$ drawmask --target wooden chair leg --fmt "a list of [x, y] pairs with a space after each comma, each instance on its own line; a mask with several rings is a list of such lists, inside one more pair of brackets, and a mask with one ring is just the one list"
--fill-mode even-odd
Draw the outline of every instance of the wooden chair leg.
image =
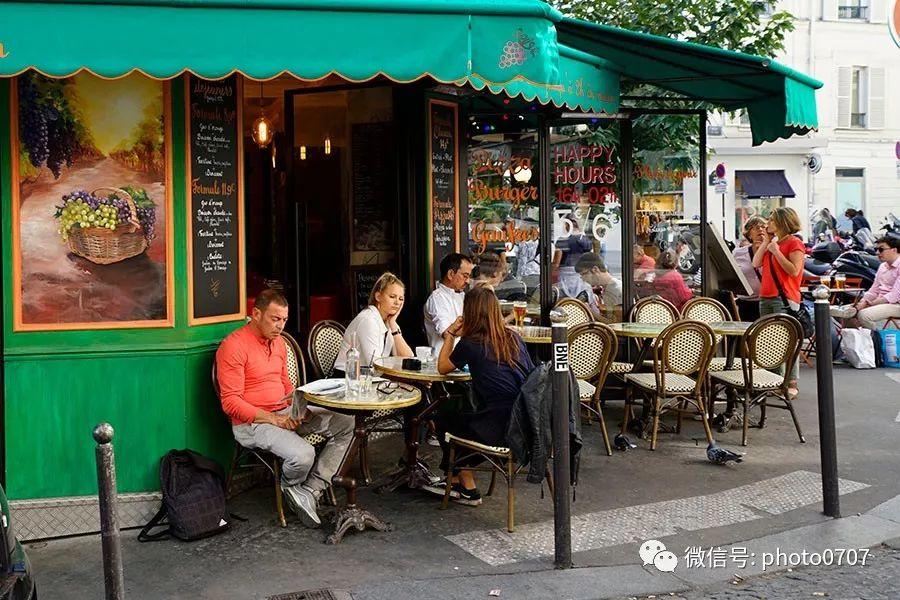
[[805, 443], [805, 439], [802, 433], [801, 427], [793, 406], [792, 401], [786, 397], [785, 399], [786, 405], [791, 415], [793, 421], [801, 443]]
[[627, 432], [627, 428], [631, 414], [631, 409], [632, 391], [630, 387], [629, 388], [626, 381], [625, 398], [623, 420], [620, 432], [623, 436]]
[[554, 481], [552, 472], [551, 468], [548, 467], [545, 473], [545, 479], [547, 480], [548, 488], [550, 495], [553, 496], [554, 492]]
[[284, 512], [282, 492], [280, 484], [281, 482], [281, 466], [279, 460], [275, 457], [273, 467], [276, 505], [280, 526], [285, 527], [287, 526]]
[[338, 506], [336, 497], [333, 486], [329, 485], [324, 491], [324, 495], [326, 500], [329, 505], [334, 507]]
[[604, 443], [607, 455], [612, 456], [611, 446], [607, 429], [601, 406], [599, 400], [596, 404], [597, 413], [599, 418], [599, 422]]
[[700, 414], [704, 417], [702, 420], [706, 437], [708, 443], [713, 443], [713, 438], [710, 426], [709, 421], [706, 417], [707, 410], [705, 405], [705, 401], [702, 394], [698, 400], [699, 404]]
[[442, 510], [448, 508], [452, 485], [451, 478], [452, 480], [452, 473], [455, 466], [455, 444], [450, 441], [448, 466], [445, 475], [445, 490], [441, 506]]
[[485, 496], [492, 496], [495, 486], [497, 473], [496, 469], [492, 469], [491, 474], [491, 478], [489, 486]]
[[515, 515], [515, 467], [512, 455], [507, 458], [506, 473], [508, 493], [507, 494], [507, 529], [510, 533], [514, 532], [515, 524], [514, 525]]
[[650, 445], [650, 450], [655, 450], [657, 443], [658, 430], [660, 414], [659, 415], [660, 405], [658, 396], [654, 401], [652, 420], [651, 447]]
[[742, 446], [747, 446], [748, 430], [749, 425], [748, 422], [749, 410], [751, 399], [751, 394], [750, 390], [745, 388], [744, 393], [742, 425]]
[[767, 399], [765, 396], [760, 403], [760, 416], [759, 427], [760, 429], [764, 428], [766, 419]]

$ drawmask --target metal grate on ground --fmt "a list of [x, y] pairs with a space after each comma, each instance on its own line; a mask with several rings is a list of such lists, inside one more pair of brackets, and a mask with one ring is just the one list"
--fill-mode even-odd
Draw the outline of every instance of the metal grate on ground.
[[317, 590], [310, 590], [269, 596], [266, 600], [352, 600], [350, 593], [345, 590], [319, 589]]

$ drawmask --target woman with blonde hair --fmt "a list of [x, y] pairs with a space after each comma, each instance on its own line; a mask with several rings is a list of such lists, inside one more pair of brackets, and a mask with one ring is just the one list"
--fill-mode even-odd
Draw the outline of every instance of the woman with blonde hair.
[[[475, 287], [465, 294], [463, 314], [444, 334], [444, 342], [437, 363], [438, 371], [443, 374], [467, 366], [472, 377], [472, 385], [481, 407], [476, 413], [454, 413], [439, 415], [437, 426], [444, 451], [442, 470], [447, 470], [448, 450], [443, 433], [447, 432], [481, 443], [494, 446], [506, 446], [505, 436], [515, 400], [527, 376], [534, 366], [520, 336], [505, 325], [498, 301], [493, 291], [485, 287]], [[471, 470], [463, 469], [453, 475], [453, 498], [458, 502], [473, 505], [481, 504], [481, 499]], [[461, 466], [476, 466], [480, 461], [476, 459]], [[443, 486], [437, 485], [433, 491], [443, 494]], [[455, 337], [461, 338], [454, 346]]]
[[761, 272], [759, 268], [753, 266], [753, 259], [761, 250], [766, 239], [766, 220], [758, 216], [752, 216], [743, 224], [743, 236], [748, 244], [734, 249], [733, 254], [736, 263], [750, 285], [752, 291], [751, 295], [738, 297], [737, 301], [742, 319], [746, 321], [752, 321], [759, 317], [759, 294], [761, 283]]
[[[752, 266], [761, 270], [759, 300], [760, 316], [802, 310], [800, 288], [803, 275], [805, 248], [801, 240], [794, 235], [801, 227], [799, 216], [794, 210], [788, 207], [778, 207], [772, 211], [766, 225], [766, 236], [759, 251], [753, 255]], [[797, 383], [799, 374], [799, 365], [795, 362], [790, 368], [790, 383], [789, 394], [794, 398], [798, 393]]]
[[396, 321], [405, 301], [405, 285], [397, 276], [386, 271], [375, 283], [370, 293], [368, 306], [361, 311], [351, 322], [346, 329], [338, 356], [334, 364], [335, 372], [334, 377], [342, 377], [346, 366], [346, 356], [355, 334], [357, 347], [360, 354], [360, 364], [371, 366], [373, 359], [385, 356], [413, 357], [414, 353], [404, 338]]

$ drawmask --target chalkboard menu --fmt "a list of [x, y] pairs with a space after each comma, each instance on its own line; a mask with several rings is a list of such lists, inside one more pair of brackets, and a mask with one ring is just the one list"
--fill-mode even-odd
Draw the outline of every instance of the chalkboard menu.
[[394, 159], [396, 155], [394, 148], [392, 124], [382, 122], [353, 124], [351, 130], [353, 214], [353, 251], [391, 251], [394, 247], [393, 225], [395, 221], [393, 203], [396, 197], [397, 174]]
[[243, 316], [245, 299], [243, 275], [241, 149], [242, 141], [240, 88], [236, 76], [218, 81], [209, 81], [193, 77], [188, 79], [187, 112], [189, 138], [188, 183], [190, 292], [190, 323], [195, 324], [231, 320]]
[[353, 288], [352, 303], [353, 301], [352, 312], [354, 315], [367, 306], [370, 293], [375, 284], [378, 279], [384, 272], [390, 269], [384, 265], [367, 265], [361, 266], [353, 267], [352, 274], [353, 272], [352, 281]]
[[428, 119], [429, 123], [428, 146], [429, 168], [428, 182], [431, 216], [430, 220], [431, 234], [432, 279], [437, 279], [440, 272], [439, 265], [444, 256], [459, 250], [458, 220], [459, 210], [458, 163], [458, 108], [456, 104], [431, 99], [428, 103]]

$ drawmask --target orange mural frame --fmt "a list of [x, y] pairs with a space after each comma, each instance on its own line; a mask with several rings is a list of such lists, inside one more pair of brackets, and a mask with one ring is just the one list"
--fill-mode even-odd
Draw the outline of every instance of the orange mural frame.
[[24, 323], [22, 316], [22, 268], [21, 243], [18, 114], [18, 77], [10, 79], [10, 134], [12, 234], [11, 238], [13, 265], [12, 281], [13, 311], [13, 332], [96, 330], [150, 328], [172, 328], [175, 324], [174, 271], [174, 233], [172, 123], [170, 82], [162, 80], [163, 92], [164, 141], [165, 162], [166, 250], [166, 318], [152, 320], [61, 323]]
[[243, 102], [243, 77], [236, 75], [237, 141], [237, 177], [238, 195], [237, 202], [239, 299], [239, 312], [198, 318], [194, 314], [193, 245], [193, 213], [191, 151], [190, 83], [193, 75], [187, 75], [184, 79], [184, 91], [185, 117], [184, 121], [185, 141], [185, 193], [187, 245], [186, 272], [188, 283], [188, 324], [192, 326], [235, 321], [245, 317], [247, 299], [245, 266], [244, 195]]

